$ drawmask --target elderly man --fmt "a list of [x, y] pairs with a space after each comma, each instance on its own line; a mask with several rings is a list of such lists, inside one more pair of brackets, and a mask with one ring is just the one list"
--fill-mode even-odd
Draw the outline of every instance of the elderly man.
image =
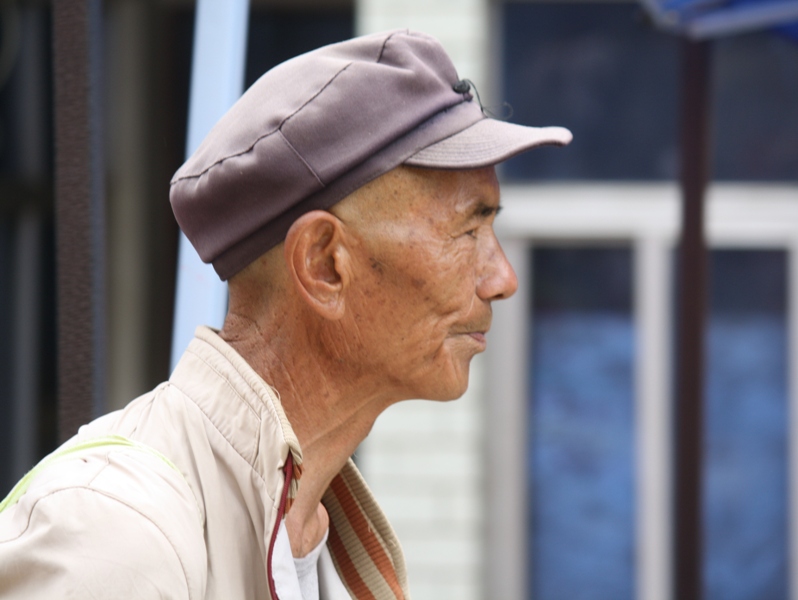
[[230, 309], [221, 332], [201, 327], [168, 382], [116, 412], [82, 427], [78, 435], [34, 469], [0, 507], [0, 595], [4, 598], [204, 598], [289, 600], [409, 597], [400, 545], [349, 457], [387, 406], [408, 398], [452, 400], [465, 392], [471, 357], [485, 349], [492, 302], [512, 295], [517, 282], [493, 232], [493, 221], [499, 209], [499, 188], [492, 164], [541, 144], [566, 144], [571, 135], [562, 128], [528, 128], [488, 119], [436, 40], [419, 33], [400, 31], [364, 37], [317, 50], [284, 63], [263, 76], [219, 123], [172, 180], [171, 199], [179, 223], [201, 255], [229, 283]]

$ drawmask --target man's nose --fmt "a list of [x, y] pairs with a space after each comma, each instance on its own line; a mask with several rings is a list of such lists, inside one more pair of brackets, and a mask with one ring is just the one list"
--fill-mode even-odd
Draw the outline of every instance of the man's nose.
[[518, 279], [512, 266], [507, 259], [497, 238], [492, 234], [490, 243], [486, 251], [485, 260], [478, 286], [477, 293], [480, 298], [487, 301], [506, 299], [513, 295], [518, 287]]

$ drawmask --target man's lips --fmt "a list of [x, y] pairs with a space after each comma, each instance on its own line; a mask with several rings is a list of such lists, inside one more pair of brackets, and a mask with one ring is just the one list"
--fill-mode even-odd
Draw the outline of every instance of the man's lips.
[[491, 324], [491, 320], [490, 315], [486, 317], [472, 320], [468, 323], [461, 326], [451, 333], [455, 335], [465, 336], [470, 338], [485, 348], [487, 343], [486, 336]]
[[470, 332], [468, 335], [482, 345], [486, 345], [486, 337], [485, 332]]

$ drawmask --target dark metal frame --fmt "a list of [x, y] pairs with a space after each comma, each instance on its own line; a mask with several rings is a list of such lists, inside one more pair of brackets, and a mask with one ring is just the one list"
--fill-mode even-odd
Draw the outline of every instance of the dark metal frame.
[[682, 122], [681, 143], [682, 230], [679, 253], [678, 289], [677, 378], [674, 422], [675, 450], [674, 515], [675, 519], [674, 542], [674, 598], [681, 600], [698, 600], [702, 597], [703, 577], [703, 530], [702, 519], [705, 331], [708, 291], [708, 257], [705, 239], [704, 196], [710, 178], [711, 158], [710, 110], [711, 96], [710, 42], [695, 42], [683, 38]]
[[105, 388], [105, 261], [104, 177], [102, 155], [102, 108], [101, 104], [102, 0], [54, 0], [52, 4], [55, 107], [55, 196], [56, 212], [59, 436], [62, 441], [72, 436], [80, 425], [88, 421], [100, 411]]

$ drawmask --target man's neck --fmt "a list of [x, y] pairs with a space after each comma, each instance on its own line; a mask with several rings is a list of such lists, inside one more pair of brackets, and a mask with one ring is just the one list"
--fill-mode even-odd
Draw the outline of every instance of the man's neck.
[[304, 556], [318, 544], [327, 528], [327, 514], [320, 506], [321, 499], [331, 482], [371, 429], [377, 417], [391, 402], [379, 396], [379, 391], [373, 382], [360, 381], [343, 372], [340, 366], [326, 364], [323, 356], [307, 347], [300, 347], [296, 342], [300, 337], [286, 334], [281, 328], [271, 328], [230, 314], [220, 334], [266, 382], [278, 391], [282, 406], [302, 449], [303, 473], [298, 493], [285, 520], [294, 556]]

